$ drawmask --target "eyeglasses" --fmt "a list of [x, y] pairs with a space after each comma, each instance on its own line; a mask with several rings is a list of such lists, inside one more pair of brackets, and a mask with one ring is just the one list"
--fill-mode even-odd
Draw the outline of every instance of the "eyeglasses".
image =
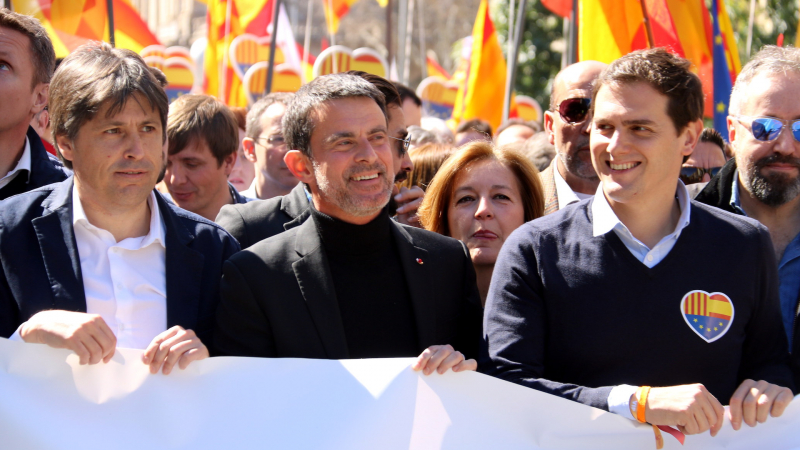
[[260, 142], [262, 146], [265, 145], [261, 140], [265, 140], [270, 146], [278, 147], [282, 146], [286, 144], [284, 136], [278, 135], [272, 135], [266, 138], [260, 137], [253, 139]]
[[704, 168], [692, 167], [681, 167], [680, 178], [686, 185], [691, 184], [702, 182], [704, 176], [707, 172], [713, 179], [722, 168], [723, 167]]
[[777, 139], [785, 127], [790, 124], [793, 137], [796, 141], [800, 142], [800, 119], [790, 120], [784, 120], [770, 117], [732, 116], [742, 124], [742, 119], [751, 119], [750, 130], [756, 140], [767, 142]]
[[591, 102], [591, 98], [571, 98], [562, 101], [558, 106], [557, 110], [562, 119], [566, 122], [572, 124], [583, 122], [587, 118], [590, 108]]
[[404, 138], [397, 138], [392, 136], [388, 136], [392, 139], [403, 142], [402, 143], [402, 148], [400, 156], [404, 156], [408, 151], [410, 146], [411, 140], [410, 134]]

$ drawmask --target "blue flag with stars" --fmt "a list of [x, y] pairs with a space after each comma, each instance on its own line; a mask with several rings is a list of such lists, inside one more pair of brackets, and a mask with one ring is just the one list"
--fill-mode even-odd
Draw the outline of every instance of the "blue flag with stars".
[[724, 40], [721, 33], [719, 21], [719, 0], [712, 0], [712, 4], [711, 13], [713, 25], [713, 90], [714, 112], [713, 127], [728, 141], [727, 120], [730, 95], [732, 90], [732, 81], [727, 59]]

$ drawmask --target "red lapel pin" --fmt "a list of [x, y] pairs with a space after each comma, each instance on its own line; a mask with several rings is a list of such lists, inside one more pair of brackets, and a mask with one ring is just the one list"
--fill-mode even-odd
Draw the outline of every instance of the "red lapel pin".
[[421, 265], [424, 264], [422, 259], [420, 258], [416, 258], [416, 262]]

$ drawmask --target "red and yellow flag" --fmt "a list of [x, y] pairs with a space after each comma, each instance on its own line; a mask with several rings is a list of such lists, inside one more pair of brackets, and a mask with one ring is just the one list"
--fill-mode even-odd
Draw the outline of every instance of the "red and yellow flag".
[[[327, 25], [329, 32], [335, 34], [338, 30], [339, 24], [341, 20], [349, 11], [351, 7], [357, 0], [322, 0]], [[379, 1], [380, 5], [385, 7], [386, 4]]]
[[[500, 125], [502, 118], [503, 99], [505, 98], [506, 70], [506, 62], [498, 40], [498, 36], [489, 13], [488, 0], [481, 0], [472, 36], [472, 48], [470, 60], [467, 69], [465, 82], [460, 85], [453, 112], [454, 121], [460, 121], [478, 118], [488, 121], [494, 130]], [[514, 108], [514, 103], [512, 98], [512, 111]]]
[[[105, 1], [91, 0], [12, 0], [12, 6], [15, 11], [36, 17], [44, 26], [53, 43], [57, 58], [63, 58], [80, 45], [92, 40], [109, 42], [108, 14]], [[146, 46], [160, 44], [158, 40], [141, 18], [137, 10], [130, 4], [129, 0], [113, 0], [115, 35], [116, 46], [139, 52]]]
[[434, 76], [440, 78], [444, 80], [450, 80], [451, 76], [446, 70], [439, 65], [437, 61], [430, 56], [426, 56], [427, 72], [428, 76]]

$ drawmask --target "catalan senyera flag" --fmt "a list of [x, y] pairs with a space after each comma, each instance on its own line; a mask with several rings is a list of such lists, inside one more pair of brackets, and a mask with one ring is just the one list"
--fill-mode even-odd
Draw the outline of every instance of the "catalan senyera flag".
[[[489, 11], [488, 0], [481, 0], [472, 36], [472, 49], [465, 82], [460, 84], [453, 112], [454, 121], [460, 121], [478, 118], [488, 121], [494, 130], [500, 125], [502, 118], [503, 99], [505, 98], [506, 64]], [[512, 98], [511, 110], [516, 109]]]
[[[330, 32], [335, 34], [338, 30], [339, 24], [342, 18], [349, 12], [350, 8], [357, 0], [322, 0], [327, 25]], [[381, 4], [380, 0], [378, 3], [385, 7], [386, 3]]]
[[[216, 96], [230, 106], [247, 106], [247, 99], [241, 81], [235, 74], [230, 59], [227, 54], [230, 43], [236, 37], [246, 33], [258, 36], [265, 36], [269, 25], [273, 22], [272, 13], [273, 9], [272, 0], [208, 0], [207, 22], [208, 26], [207, 38], [208, 42], [204, 59], [205, 72], [204, 91], [209, 94]], [[279, 38], [282, 32], [279, 26], [278, 34]]]
[[427, 72], [428, 76], [433, 76], [438, 77], [444, 80], [450, 80], [451, 76], [446, 70], [439, 65], [437, 61], [430, 56], [426, 56]]
[[[93, 0], [12, 0], [12, 7], [14, 11], [36, 17], [44, 26], [53, 43], [57, 58], [63, 58], [73, 50], [89, 41], [109, 41], [108, 14], [105, 1]], [[138, 12], [127, 0], [113, 0], [115, 32], [115, 43], [118, 48], [125, 48], [138, 52], [148, 45], [156, 45], [160, 43], [141, 18]]]

